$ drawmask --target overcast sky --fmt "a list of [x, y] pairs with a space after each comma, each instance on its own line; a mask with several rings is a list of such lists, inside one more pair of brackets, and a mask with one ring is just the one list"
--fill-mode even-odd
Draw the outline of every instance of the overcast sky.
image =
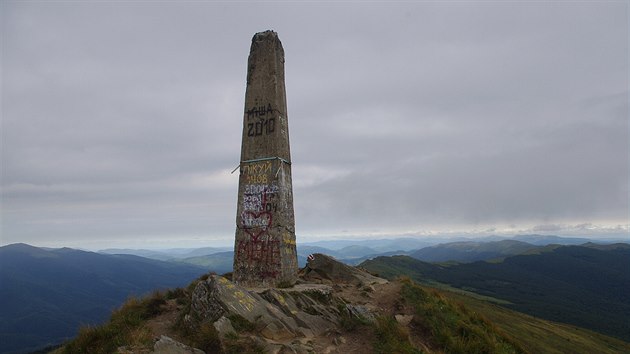
[[628, 237], [629, 227], [628, 2], [355, 2], [151, 2], [6, 1], [1, 2], [2, 61], [1, 244], [24, 242], [42, 246], [103, 247], [170, 247], [232, 245], [235, 230], [238, 173], [229, 174], [239, 164], [247, 59], [253, 34], [269, 29], [277, 31], [284, 47], [297, 234], [299, 242], [330, 238], [539, 233], [543, 234]]

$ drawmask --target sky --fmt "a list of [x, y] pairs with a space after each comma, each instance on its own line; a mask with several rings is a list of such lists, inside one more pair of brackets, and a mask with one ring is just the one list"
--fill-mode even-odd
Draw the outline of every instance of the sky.
[[629, 175], [628, 1], [528, 2], [466, 1], [335, 2], [159, 1], [6, 1], [1, 1], [1, 245], [22, 242], [49, 247], [66, 246], [93, 249], [112, 247], [147, 248], [234, 245], [238, 175], [229, 173], [239, 164], [248, 53], [253, 34], [270, 29], [277, 32], [284, 48], [297, 242], [333, 239], [538, 234], [630, 238]]

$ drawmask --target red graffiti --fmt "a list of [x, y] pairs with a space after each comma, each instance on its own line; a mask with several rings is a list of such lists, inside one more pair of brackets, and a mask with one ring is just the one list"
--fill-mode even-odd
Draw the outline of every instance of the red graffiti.
[[279, 240], [243, 240], [238, 242], [237, 253], [237, 258], [242, 259], [243, 257], [249, 261], [261, 261], [267, 264], [272, 264], [278, 260], [280, 256]]
[[278, 276], [279, 272], [275, 270], [267, 270], [265, 271], [261, 271], [260, 273], [260, 277], [263, 278], [275, 278]]
[[242, 218], [244, 229], [250, 236], [252, 241], [258, 241], [261, 235], [263, 235], [272, 224], [272, 212], [262, 212], [244, 211], [242, 214]]

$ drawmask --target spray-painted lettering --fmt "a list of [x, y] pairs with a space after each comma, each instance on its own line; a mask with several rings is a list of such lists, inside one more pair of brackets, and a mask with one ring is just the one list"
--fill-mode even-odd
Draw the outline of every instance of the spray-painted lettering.
[[273, 133], [275, 130], [275, 117], [272, 117], [274, 111], [270, 103], [266, 105], [259, 105], [247, 110], [246, 109], [247, 121], [247, 136], [251, 137], [263, 135], [263, 134], [267, 135]]
[[248, 137], [259, 136], [263, 135], [263, 134], [267, 135], [273, 133], [275, 130], [275, 118], [272, 117], [268, 119], [262, 118], [256, 122], [248, 123], [247, 126], [248, 131], [247, 132]]
[[253, 118], [257, 118], [273, 114], [273, 109], [270, 103], [266, 106], [262, 105], [258, 106], [256, 106], [248, 110], [246, 110], [247, 117], [248, 119]]
[[274, 276], [276, 275], [266, 274], [268, 272], [276, 272], [280, 264], [280, 244], [279, 240], [261, 239], [255, 240], [243, 240], [238, 242], [237, 249], [237, 259], [245, 259], [249, 262], [255, 261], [262, 265], [264, 269], [261, 269], [261, 276], [265, 277]]

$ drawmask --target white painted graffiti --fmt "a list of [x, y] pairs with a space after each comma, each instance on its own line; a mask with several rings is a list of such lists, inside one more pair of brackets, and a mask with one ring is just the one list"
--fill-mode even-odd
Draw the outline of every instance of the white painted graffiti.
[[278, 186], [274, 184], [270, 185], [264, 184], [247, 184], [249, 185], [245, 185], [245, 194], [259, 194], [257, 193], [272, 194], [278, 192]]
[[242, 222], [244, 227], [249, 228], [261, 228], [265, 229], [271, 226], [272, 218], [271, 213], [267, 212], [262, 212], [258, 213], [249, 211], [244, 211], [241, 215]]
[[278, 185], [254, 184], [252, 185], [245, 185], [242, 203], [243, 211], [251, 211], [255, 212], [266, 211], [271, 211], [277, 208], [273, 202], [275, 194], [279, 191]]

